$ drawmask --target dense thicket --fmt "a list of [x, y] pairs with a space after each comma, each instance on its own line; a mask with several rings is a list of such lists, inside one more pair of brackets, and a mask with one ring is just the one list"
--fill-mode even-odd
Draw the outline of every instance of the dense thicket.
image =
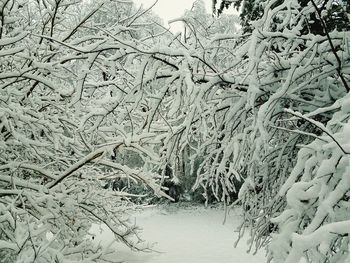
[[240, 110], [230, 111], [236, 119], [227, 120], [224, 125], [231, 124], [225, 134], [230, 134], [231, 140], [237, 142], [231, 148], [238, 148], [241, 174], [246, 176], [245, 184], [239, 193], [245, 209], [246, 226], [251, 226], [251, 234], [257, 248], [268, 245], [270, 259], [274, 262], [298, 262], [303, 257], [312, 262], [347, 262], [349, 258], [349, 241], [348, 237], [349, 213], [348, 207], [349, 193], [348, 175], [349, 159], [348, 140], [346, 136], [349, 117], [348, 109], [349, 75], [349, 1], [289, 1], [244, 1], [242, 16], [245, 10], [255, 17], [248, 17], [248, 25], [242, 20], [243, 30], [248, 33], [233, 40], [229, 43], [239, 43], [232, 57], [232, 61], [237, 61], [237, 67], [229, 68], [238, 83], [230, 87], [241, 88], [245, 84], [246, 90], [235, 104], [241, 103]]
[[[161, 187], [170, 168], [173, 172], [172, 183], [185, 182], [204, 190], [204, 195], [231, 205], [237, 196], [238, 186], [244, 181], [238, 197], [244, 209], [244, 221], [239, 234], [250, 231], [252, 248], [268, 247], [269, 257], [273, 262], [297, 262], [303, 257], [312, 262], [347, 262], [349, 258], [349, 141], [348, 137], [350, 57], [348, 24], [335, 22], [348, 17], [347, 1], [259, 1], [258, 13], [241, 32], [236, 29], [237, 18], [223, 14], [217, 19], [205, 13], [203, 3], [199, 1], [181, 18], [187, 30], [181, 35], [171, 35], [149, 12], [135, 9], [129, 1], [96, 1], [82, 5], [75, 1], [29, 1], [9, 0], [1, 2], [0, 77], [0, 116], [1, 120], [0, 179], [0, 245], [6, 256], [19, 262], [25, 258], [64, 261], [82, 259], [97, 262], [108, 253], [85, 238], [92, 222], [105, 222], [121, 241], [136, 249], [144, 249], [143, 245], [137, 242], [135, 227], [125, 220], [125, 214], [131, 205], [129, 193], [104, 189], [107, 180], [122, 178], [129, 184], [137, 184], [149, 188], [156, 195], [167, 196]], [[191, 167], [191, 180], [180, 177]], [[311, 19], [317, 20], [319, 30], [312, 29]]]
[[[143, 64], [141, 57], [151, 55], [144, 50], [157, 43], [154, 36], [168, 32], [158, 25], [159, 20], [144, 10], [136, 10], [131, 1], [78, 1], [62, 0], [52, 1], [44, 0], [34, 1], [6, 0], [0, 2], [0, 196], [0, 262], [100, 262], [104, 260], [119, 261], [115, 256], [108, 258], [109, 250], [93, 242], [88, 233], [92, 223], [106, 224], [118, 240], [135, 249], [148, 250], [138, 236], [138, 227], [128, 220], [128, 214], [134, 207], [125, 193], [108, 191], [102, 187], [106, 179], [125, 177], [133, 184], [142, 184], [157, 195], [165, 195], [160, 189], [158, 174], [151, 169], [146, 169], [141, 165], [149, 161], [159, 163], [154, 151], [157, 141], [151, 131], [143, 133], [138, 132], [153, 121], [147, 121], [144, 105], [141, 101], [143, 90], [139, 81], [142, 77], [139, 69]], [[140, 159], [137, 165], [126, 166], [113, 160], [113, 156], [120, 154], [127, 149]]]

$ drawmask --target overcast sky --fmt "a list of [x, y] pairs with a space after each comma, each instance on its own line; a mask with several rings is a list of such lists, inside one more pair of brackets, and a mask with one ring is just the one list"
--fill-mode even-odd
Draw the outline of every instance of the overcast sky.
[[[186, 9], [188, 10], [191, 9], [192, 5], [195, 0], [158, 0], [158, 3], [154, 6], [153, 11], [164, 20], [165, 25], [167, 25], [167, 22], [170, 20], [181, 17]], [[136, 4], [138, 6], [143, 3], [143, 7], [146, 8], [152, 5], [156, 0], [133, 0]], [[181, 31], [182, 27], [181, 23], [173, 23], [169, 26], [171, 26], [172, 31]], [[212, 0], [204, 0], [208, 12], [210, 11]]]

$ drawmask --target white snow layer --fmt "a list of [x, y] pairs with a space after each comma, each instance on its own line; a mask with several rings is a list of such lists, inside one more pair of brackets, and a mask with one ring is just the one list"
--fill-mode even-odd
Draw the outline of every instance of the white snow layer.
[[[135, 263], [139, 262], [148, 263], [228, 263], [245, 263], [266, 262], [265, 253], [261, 251], [255, 255], [246, 253], [247, 247], [247, 238], [243, 239], [235, 249], [234, 244], [237, 237], [235, 230], [239, 224], [240, 220], [239, 210], [231, 211], [224, 225], [223, 223], [224, 213], [222, 209], [198, 208], [191, 207], [189, 208], [169, 209], [163, 208], [149, 208], [141, 213], [135, 215], [135, 220], [137, 224], [143, 228], [142, 237], [151, 243], [155, 243], [152, 249], [159, 252], [148, 253], [132, 251], [121, 244], [115, 244], [116, 253], [116, 257], [124, 262]], [[94, 225], [90, 232], [96, 236], [94, 240], [104, 245], [109, 245], [112, 239], [112, 233], [105, 228]]]

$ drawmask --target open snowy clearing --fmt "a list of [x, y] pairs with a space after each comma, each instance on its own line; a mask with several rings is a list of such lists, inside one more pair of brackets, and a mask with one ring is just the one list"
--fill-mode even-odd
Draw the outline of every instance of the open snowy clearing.
[[[145, 253], [135, 252], [120, 244], [116, 245], [117, 256], [122, 261], [133, 263], [141, 262], [150, 263], [214, 263], [212, 262], [227, 263], [231, 262], [238, 263], [244, 263], [265, 262], [265, 255], [263, 250], [256, 255], [246, 253], [247, 248], [246, 239], [240, 241], [237, 248], [233, 247], [237, 236], [235, 230], [240, 221], [239, 210], [234, 210], [228, 215], [227, 222], [223, 225], [224, 213], [222, 209], [204, 208], [193, 207], [185, 208], [150, 208], [136, 215], [135, 216], [136, 223], [143, 228], [142, 237], [151, 243], [156, 243], [153, 248], [161, 253]], [[91, 230], [96, 236], [95, 240], [105, 245], [109, 244], [112, 239], [112, 234], [104, 228], [101, 234], [100, 227], [96, 226]]]

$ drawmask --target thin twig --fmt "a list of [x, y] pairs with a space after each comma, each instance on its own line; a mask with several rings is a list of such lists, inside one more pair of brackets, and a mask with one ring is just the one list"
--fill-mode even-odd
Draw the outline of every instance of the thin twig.
[[295, 112], [289, 109], [285, 109], [286, 112], [291, 114], [296, 117], [301, 118], [316, 126], [316, 127], [320, 129], [330, 137], [337, 145], [344, 154], [350, 154], [350, 152], [345, 151], [345, 150], [329, 131], [326, 128], [323, 124], [307, 117], [298, 112]]
[[320, 9], [319, 9], [314, 1], [315, 0], [311, 0], [311, 2], [315, 9], [320, 20], [322, 26], [326, 35], [332, 51], [336, 59], [338, 64], [337, 68], [337, 72], [344, 86], [348, 93], [350, 90], [350, 88], [343, 75], [342, 74], [341, 70], [342, 68], [342, 64], [340, 59], [337, 53], [334, 45], [328, 31], [327, 26], [322, 16]]
[[319, 136], [315, 135], [315, 134], [302, 131], [298, 130], [294, 130], [282, 127], [271, 125], [270, 126], [270, 127], [281, 130], [285, 131], [299, 134], [309, 136], [314, 138], [317, 139], [322, 140], [320, 141], [328, 142], [328, 141], [324, 139]]

